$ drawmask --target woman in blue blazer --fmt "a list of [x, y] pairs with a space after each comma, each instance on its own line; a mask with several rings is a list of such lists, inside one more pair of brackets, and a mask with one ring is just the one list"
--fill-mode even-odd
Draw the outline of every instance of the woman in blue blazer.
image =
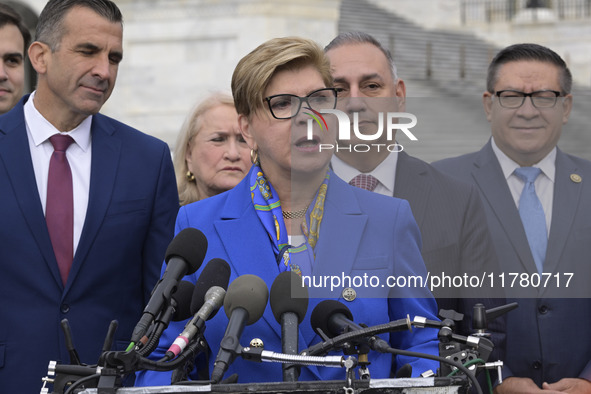
[[[206, 236], [209, 244], [205, 261], [214, 258], [226, 259], [232, 269], [231, 281], [244, 274], [253, 274], [262, 278], [269, 288], [280, 272], [290, 270], [311, 279], [311, 298], [307, 314], [300, 326], [299, 344], [300, 351], [322, 340], [309, 326], [311, 310], [324, 298], [339, 299], [349, 307], [356, 321], [370, 326], [417, 315], [436, 320], [436, 303], [426, 288], [404, 289], [388, 287], [385, 280], [389, 277], [427, 276], [420, 252], [420, 235], [407, 202], [375, 194], [346, 184], [328, 169], [332, 151], [319, 149], [321, 145], [334, 142], [336, 135], [331, 119], [317, 117], [322, 109], [335, 109], [336, 98], [328, 63], [321, 48], [311, 40], [293, 37], [268, 40], [242, 59], [234, 71], [232, 87], [242, 133], [250, 148], [253, 165], [248, 175], [232, 190], [181, 208], [176, 223], [176, 233], [187, 227], [199, 228]], [[427, 359], [399, 357], [371, 351], [369, 357], [371, 378], [388, 378], [403, 364], [410, 363], [414, 377], [429, 369], [436, 371], [437, 364]], [[281, 352], [281, 328], [268, 305], [261, 319], [244, 329], [241, 340], [244, 346], [253, 338], [261, 339], [266, 350]], [[438, 355], [438, 343], [435, 331], [430, 328], [382, 335], [392, 347]], [[237, 358], [230, 366], [225, 376], [237, 372], [240, 382], [270, 382], [282, 380], [281, 364], [260, 364]], [[205, 337], [211, 348], [209, 360], [211, 370], [228, 322], [225, 313], [220, 312], [206, 324]], [[345, 378], [344, 369], [303, 366], [299, 380], [328, 380]], [[151, 358], [159, 359], [184, 327], [185, 321], [170, 324]], [[140, 371], [135, 385], [170, 385], [170, 373]], [[356, 296], [343, 298], [342, 293], [354, 287]], [[196, 283], [200, 271], [185, 278]], [[308, 122], [314, 113], [319, 122]], [[333, 288], [337, 277], [343, 282]], [[326, 286], [318, 288], [321, 278]]]

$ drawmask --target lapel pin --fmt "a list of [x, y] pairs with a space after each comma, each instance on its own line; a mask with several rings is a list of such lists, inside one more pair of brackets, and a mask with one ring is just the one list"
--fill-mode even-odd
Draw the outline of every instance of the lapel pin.
[[571, 182], [578, 183], [582, 182], [582, 177], [579, 175], [574, 173], [570, 175]]

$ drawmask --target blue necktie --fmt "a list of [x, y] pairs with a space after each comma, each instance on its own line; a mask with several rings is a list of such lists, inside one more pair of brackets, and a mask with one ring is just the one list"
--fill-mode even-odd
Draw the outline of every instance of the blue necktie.
[[513, 172], [525, 182], [519, 203], [519, 212], [533, 257], [539, 273], [543, 273], [543, 265], [545, 258], [548, 240], [547, 237], [546, 220], [542, 205], [536, 193], [534, 183], [536, 179], [541, 172], [541, 168], [529, 167], [519, 167]]

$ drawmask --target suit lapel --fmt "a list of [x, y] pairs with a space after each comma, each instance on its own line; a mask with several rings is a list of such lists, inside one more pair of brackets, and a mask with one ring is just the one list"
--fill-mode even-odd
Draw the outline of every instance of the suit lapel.
[[575, 220], [575, 216], [580, 203], [580, 196], [582, 188], [582, 183], [573, 182], [570, 178], [571, 174], [582, 175], [577, 172], [577, 166], [570, 158], [559, 150], [557, 150], [556, 161], [556, 167], [554, 191], [552, 217], [548, 245], [544, 267], [544, 272], [554, 272], [558, 264], [569, 235], [571, 235], [571, 227]]
[[[279, 271], [269, 238], [254, 209], [250, 200], [250, 194], [248, 180], [250, 175], [247, 175], [244, 180], [231, 191], [220, 215], [220, 219], [215, 222], [214, 226], [229, 258], [228, 262], [236, 276], [241, 276], [247, 274], [256, 275], [266, 283], [269, 290]], [[281, 327], [275, 318], [269, 305], [263, 315], [262, 319], [273, 331], [276, 335], [276, 342], [281, 342]], [[282, 349], [268, 349], [279, 353]]]
[[101, 226], [111, 199], [119, 165], [121, 146], [121, 141], [114, 136], [115, 129], [102, 115], [98, 114], [93, 117], [91, 130], [92, 146], [91, 176], [89, 194], [89, 199], [86, 217], [78, 246], [74, 258], [72, 268], [69, 275], [66, 292], [74, 280], [87, 256]]
[[414, 162], [406, 152], [400, 152], [398, 154], [394, 192], [394, 197], [404, 199], [408, 201], [411, 207], [412, 212], [416, 222], [422, 228], [423, 221], [428, 208], [428, 202], [431, 191], [431, 183], [424, 177], [426, 170], [423, 163], [418, 161]]
[[63, 287], [58, 267], [49, 235], [35, 178], [26, 129], [23, 106], [29, 97], [25, 96], [14, 109], [2, 117], [0, 125], [0, 159], [4, 164], [11, 184], [23, 215], [36, 242], [56, 282]]
[[[269, 237], [260, 222], [248, 197], [250, 193], [247, 182], [241, 182], [229, 195], [221, 214], [221, 219], [215, 223], [215, 227], [229, 257], [229, 262], [237, 276], [248, 274], [257, 275], [268, 284], [272, 283], [279, 272], [274, 254], [269, 244]], [[325, 204], [324, 217], [321, 226], [321, 233], [316, 251], [316, 257], [313, 266], [313, 274], [317, 276], [334, 274], [335, 262], [338, 262], [338, 269], [347, 273], [351, 271], [367, 218], [361, 211], [351, 187], [331, 173]], [[277, 335], [277, 340], [281, 341], [281, 328], [274, 317], [269, 306], [263, 315], [263, 319]], [[310, 338], [308, 327], [300, 327], [300, 347], [302, 348], [321, 339], [317, 336]], [[317, 367], [311, 365], [308, 369], [320, 379]], [[308, 316], [316, 303], [311, 299], [308, 311]], [[242, 248], [236, 246], [236, 240], [241, 240]], [[347, 242], [343, 242], [342, 234], [347, 234]], [[301, 331], [308, 332], [305, 338]], [[330, 231], [336, 228], [340, 231]]]
[[231, 192], [221, 212], [220, 219], [214, 225], [230, 259], [230, 263], [237, 276], [252, 274], [258, 276], [267, 283], [272, 283], [279, 272], [273, 251], [270, 245], [270, 240], [251, 203], [245, 197], [251, 196], [247, 182], [242, 182], [236, 192]]
[[474, 163], [475, 167], [472, 174], [476, 183], [481, 190], [483, 198], [490, 206], [493, 212], [514, 248], [523, 266], [527, 272], [537, 272], [537, 268], [533, 259], [522, 223], [517, 208], [513, 199], [499, 163], [495, 156], [490, 141], [478, 154]]
[[[268, 283], [272, 283], [279, 272], [274, 254], [268, 245], [269, 239], [250, 202], [243, 197], [250, 195], [247, 182], [242, 182], [230, 195], [221, 213], [221, 219], [214, 224], [230, 258], [234, 270], [238, 276], [245, 274], [253, 274], [259, 276]], [[322, 221], [320, 237], [316, 250], [316, 257], [313, 267], [314, 275], [330, 274], [334, 270], [334, 265], [322, 262], [338, 262], [339, 271], [350, 272], [353, 267], [354, 261], [365, 226], [367, 218], [361, 211], [353, 189], [341, 180], [333, 173], [331, 173], [325, 204], [324, 217]], [[236, 248], [236, 242], [239, 238], [244, 248]], [[343, 242], [342, 234], [347, 234], [347, 242]], [[333, 231], [336, 227], [340, 231]], [[332, 248], [336, 244], [339, 248]]]
[[[319, 241], [316, 247], [312, 275], [317, 278], [325, 276], [338, 275], [342, 272], [347, 275], [352, 271], [367, 221], [367, 216], [361, 210], [355, 194], [357, 190], [343, 181], [331, 172], [326, 196], [323, 219], [321, 223]], [[300, 343], [310, 345], [323, 341], [313, 330], [308, 321], [306, 326], [300, 328]], [[330, 297], [326, 297], [326, 293], [322, 293], [322, 298], [310, 298], [308, 317], [314, 308], [323, 299], [328, 298], [341, 299], [341, 293], [334, 294]], [[309, 370], [321, 379], [317, 366], [310, 366]], [[315, 294], [311, 289], [311, 297]]]
[[[353, 187], [347, 184], [331, 172], [324, 209], [324, 216], [321, 224], [319, 240], [315, 253], [315, 261], [313, 265], [313, 275], [317, 277], [321, 275], [334, 275], [334, 271], [348, 273], [352, 270], [368, 217], [362, 213], [355, 195]], [[346, 239], [342, 238], [346, 235]]]

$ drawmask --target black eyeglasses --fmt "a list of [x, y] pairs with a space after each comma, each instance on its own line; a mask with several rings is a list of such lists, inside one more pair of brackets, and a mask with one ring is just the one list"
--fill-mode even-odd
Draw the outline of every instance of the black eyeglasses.
[[[298, 114], [302, 106], [302, 102], [306, 102], [308, 107], [304, 107], [317, 111], [328, 109], [335, 109], [337, 100], [337, 92], [335, 88], [324, 88], [312, 92], [305, 97], [301, 97], [290, 94], [280, 94], [271, 96], [264, 98], [268, 105], [273, 117], [277, 119], [290, 119]], [[297, 107], [294, 99], [297, 99]]]
[[539, 108], [550, 108], [554, 107], [561, 93], [559, 91], [547, 90], [542, 90], [528, 93], [512, 90], [503, 90], [493, 93], [498, 97], [500, 105], [505, 108], [515, 109], [521, 107], [525, 101], [525, 97], [530, 97], [534, 107]]

